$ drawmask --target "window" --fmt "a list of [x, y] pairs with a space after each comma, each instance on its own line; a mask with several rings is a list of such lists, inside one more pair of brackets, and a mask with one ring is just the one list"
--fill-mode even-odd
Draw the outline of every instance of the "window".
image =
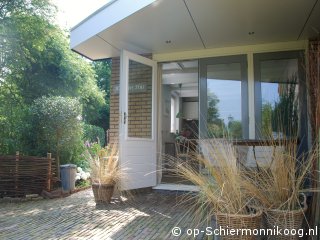
[[233, 139], [240, 139], [248, 137], [248, 107], [246, 63], [246, 56], [240, 55], [241, 56], [222, 57], [206, 59], [201, 60], [200, 64], [201, 70], [200, 107], [201, 117], [200, 125], [202, 137], [214, 137], [218, 138], [227, 137]]
[[301, 82], [300, 57], [303, 55], [299, 52], [278, 52], [280, 53], [254, 54], [255, 74], [255, 107], [256, 129], [256, 136], [259, 138], [267, 138], [271, 137], [276, 138], [281, 138], [299, 135], [298, 131], [301, 127], [301, 122], [299, 117], [301, 102]]

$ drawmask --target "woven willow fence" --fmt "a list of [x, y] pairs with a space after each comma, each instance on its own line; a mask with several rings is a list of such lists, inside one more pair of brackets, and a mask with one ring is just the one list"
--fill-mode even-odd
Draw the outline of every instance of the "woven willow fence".
[[25, 156], [20, 156], [18, 152], [15, 156], [0, 156], [0, 198], [5, 197], [22, 197], [29, 194], [40, 194], [42, 190], [51, 191], [53, 182], [56, 177], [55, 175], [56, 171], [55, 162], [50, 153], [48, 154], [46, 158], [35, 157]]

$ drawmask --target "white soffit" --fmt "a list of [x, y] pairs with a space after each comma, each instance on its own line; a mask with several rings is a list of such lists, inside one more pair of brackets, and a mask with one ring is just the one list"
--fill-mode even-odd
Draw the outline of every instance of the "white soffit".
[[[71, 48], [76, 51], [92, 59], [98, 59], [119, 56], [119, 49], [125, 49], [139, 54], [150, 53], [155, 54], [194, 50], [198, 50], [236, 46], [241, 46], [277, 42], [286, 42], [307, 39], [318, 34], [320, 27], [320, 0], [272, 0], [266, 1], [246, 0], [144, 0], [115, 0], [79, 24], [71, 30]], [[249, 36], [249, 32], [255, 33]]]
[[138, 12], [106, 30], [98, 34], [101, 38], [106, 40], [111, 44], [119, 49], [127, 49], [127, 50], [142, 54], [147, 53], [158, 53], [174, 51], [180, 51], [198, 49], [203, 47], [201, 40], [198, 34], [188, 11], [183, 0], [159, 0], [158, 1], [139, 11]]
[[[298, 40], [301, 33], [312, 9], [317, 0], [270, 0], [266, 1], [248, 0], [233, 1], [229, 0], [185, 0], [186, 3], [206, 47], [206, 48], [225, 47], [229, 46], [246, 45], [275, 42], [293, 41]], [[254, 32], [250, 36], [249, 32]]]
[[109, 44], [107, 43], [102, 39], [97, 36], [92, 36], [89, 40], [85, 41], [81, 44], [80, 44], [73, 48], [74, 51], [93, 60], [106, 58], [106, 56], [118, 56], [120, 55], [120, 51]]

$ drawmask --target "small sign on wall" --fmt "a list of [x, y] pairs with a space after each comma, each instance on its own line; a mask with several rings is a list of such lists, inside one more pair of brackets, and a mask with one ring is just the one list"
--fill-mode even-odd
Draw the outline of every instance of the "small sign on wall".
[[[140, 93], [147, 92], [147, 84], [145, 83], [132, 83], [134, 84], [129, 84], [129, 93]], [[112, 93], [115, 94], [119, 94], [119, 85], [114, 85], [112, 88]]]

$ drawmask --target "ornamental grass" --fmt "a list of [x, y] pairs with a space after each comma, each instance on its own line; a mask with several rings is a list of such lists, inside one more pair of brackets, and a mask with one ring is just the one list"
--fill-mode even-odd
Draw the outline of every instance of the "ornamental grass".
[[107, 184], [114, 184], [120, 180], [122, 176], [122, 172], [119, 163], [119, 153], [118, 146], [114, 144], [115, 145], [109, 145], [105, 148], [101, 148], [94, 154], [88, 154], [88, 160], [90, 165], [91, 171], [91, 175], [92, 183]]
[[[195, 152], [190, 154], [188, 162], [171, 156], [165, 156], [174, 166], [172, 172], [181, 178], [189, 181], [199, 188], [199, 193], [187, 193], [182, 200], [184, 204], [189, 204], [190, 210], [187, 214], [190, 213], [196, 218], [195, 221], [201, 222], [209, 220], [214, 216], [218, 214], [246, 215], [255, 214], [257, 210], [251, 207], [253, 199], [244, 188], [244, 181], [248, 180], [243, 176], [242, 171], [237, 163], [237, 153], [235, 148], [229, 141], [221, 139], [202, 139], [198, 141], [201, 147], [202, 155]], [[199, 171], [199, 164], [201, 165], [201, 171]], [[190, 162], [197, 163], [197, 164], [190, 164]]]
[[[271, 159], [269, 166], [259, 166], [259, 162], [256, 162], [257, 166], [255, 169], [246, 169], [245, 173], [247, 180], [244, 182], [246, 191], [257, 200], [264, 209], [274, 209], [288, 211], [298, 210], [305, 206], [300, 205], [302, 201], [301, 197], [304, 193], [312, 191], [317, 191], [317, 189], [312, 189], [308, 187], [312, 177], [311, 171], [313, 162], [319, 154], [317, 147], [312, 148], [312, 150], [306, 153], [299, 151], [298, 139], [291, 139], [283, 137], [281, 140], [274, 139], [270, 138], [271, 144], [268, 148], [273, 148]], [[270, 158], [270, 156], [265, 156], [266, 158]], [[281, 144], [279, 147], [279, 140]]]

